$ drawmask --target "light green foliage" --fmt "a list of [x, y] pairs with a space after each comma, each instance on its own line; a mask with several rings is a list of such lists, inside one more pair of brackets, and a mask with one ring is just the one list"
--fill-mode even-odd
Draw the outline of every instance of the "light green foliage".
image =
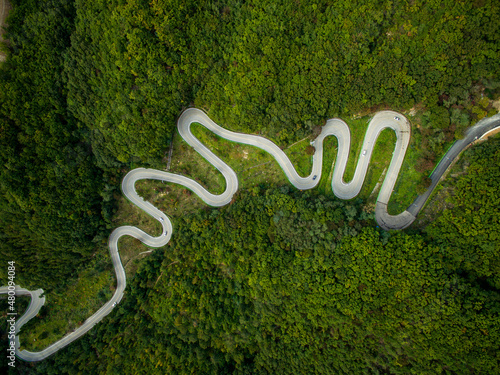
[[[176, 118], [183, 108], [192, 104], [208, 110], [215, 120], [229, 128], [252, 133], [261, 132], [283, 144], [303, 138], [328, 118], [348, 115], [381, 105], [405, 111], [418, 102], [430, 108], [429, 128], [453, 135], [458, 124], [451, 123], [447, 107], [465, 108], [476, 118], [484, 117], [485, 107], [468, 105], [470, 96], [475, 96], [473, 83], [483, 80], [494, 97], [498, 91], [495, 80], [500, 72], [500, 65], [496, 56], [499, 35], [497, 23], [489, 21], [498, 17], [499, 7], [491, 0], [480, 4], [450, 0], [437, 4], [420, 1], [398, 4], [373, 1], [361, 4], [350, 2], [327, 2], [259, 1], [222, 3], [203, 1], [114, 1], [76, 2], [77, 18], [67, 65], [70, 106], [80, 121], [92, 131], [90, 138], [99, 155], [100, 166], [113, 169], [123, 163], [140, 162], [154, 165], [162, 155]], [[431, 158], [439, 156], [447, 139], [435, 140]]]
[[360, 224], [367, 216], [354, 204], [301, 194], [292, 194], [285, 188], [280, 191], [256, 188], [249, 192], [243, 192], [234, 204], [221, 210], [210, 210], [182, 220], [164, 254], [157, 253], [141, 267], [122, 306], [107, 324], [100, 325], [94, 338], [87, 337], [56, 357], [41, 365], [40, 372], [62, 367], [67, 371], [90, 369], [95, 373], [161, 374], [166, 373], [246, 374], [415, 373], [461, 373], [465, 367], [474, 373], [495, 373], [498, 359], [498, 318], [500, 300], [497, 292], [483, 289], [451, 269], [439, 246], [427, 243], [419, 236], [400, 233], [392, 236]]
[[[234, 130], [265, 135], [283, 145], [307, 137], [328, 118], [362, 115], [387, 107], [398, 110], [421, 109], [417, 114], [408, 168], [426, 175], [447, 144], [461, 137], [465, 127], [494, 111], [489, 100], [499, 98], [499, 3], [492, 0], [384, 2], [271, 1], [84, 0], [14, 1], [8, 28], [8, 60], [0, 68], [0, 228], [0, 261], [18, 260], [18, 282], [55, 291], [69, 282], [73, 268], [86, 262], [109, 232], [113, 198], [122, 174], [134, 166], [160, 167], [179, 113], [188, 106], [202, 107], [217, 123]], [[115, 313], [82, 339], [35, 368], [25, 365], [26, 372], [53, 373], [309, 373], [498, 373], [498, 177], [499, 153], [480, 148], [467, 176], [460, 181], [452, 203], [456, 206], [428, 229], [425, 241], [417, 235], [388, 235], [367, 227], [374, 219], [354, 202], [342, 202], [258, 187], [242, 193], [232, 205], [220, 211], [201, 212], [175, 223], [175, 236], [164, 255], [158, 251], [141, 268]], [[79, 282], [85, 293], [98, 290]], [[108, 282], [101, 274], [99, 286]], [[326, 157], [334, 159], [333, 147]], [[328, 178], [322, 178], [323, 192]]]

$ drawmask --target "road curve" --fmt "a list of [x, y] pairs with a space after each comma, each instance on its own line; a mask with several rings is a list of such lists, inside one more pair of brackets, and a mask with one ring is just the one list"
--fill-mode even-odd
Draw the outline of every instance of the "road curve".
[[[15, 328], [15, 334], [17, 335], [24, 324], [37, 315], [41, 308], [45, 302], [45, 297], [41, 297], [43, 294], [43, 290], [39, 289], [34, 291], [30, 291], [21, 287], [16, 285], [14, 290], [15, 296], [29, 295], [31, 298], [30, 303], [28, 307], [22, 317], [16, 321]], [[7, 294], [9, 291], [9, 287], [5, 286], [0, 288], [0, 294]]]
[[440, 161], [430, 176], [432, 183], [426, 192], [416, 198], [413, 204], [408, 207], [407, 210], [412, 215], [416, 217], [427, 201], [433, 191], [446, 171], [459, 156], [461, 152], [478, 141], [486, 134], [492, 131], [492, 130], [500, 128], [500, 113], [481, 120], [474, 126], [468, 129], [462, 139], [456, 141]]
[[[382, 130], [389, 128], [395, 131], [397, 140], [388, 171], [381, 187], [376, 206], [376, 219], [380, 226], [386, 229], [402, 229], [411, 224], [444, 172], [463, 149], [489, 131], [500, 126], [500, 114], [480, 122], [468, 131], [464, 139], [455, 143], [439, 164], [431, 176], [433, 184], [426, 193], [421, 196], [403, 213], [394, 216], [387, 214], [387, 206], [403, 161], [410, 139], [410, 124], [403, 115], [392, 111], [383, 111], [376, 114], [369, 124], [353, 179], [347, 183], [343, 179], [350, 148], [350, 131], [346, 123], [339, 119], [328, 120], [321, 133], [312, 143], [316, 150], [313, 156], [313, 165], [311, 174], [306, 177], [299, 176], [285, 153], [275, 144], [263, 137], [232, 132], [220, 127], [199, 109], [191, 108], [183, 112], [178, 120], [178, 130], [182, 137], [199, 153], [222, 173], [226, 181], [226, 190], [220, 195], [213, 195], [195, 181], [186, 177], [163, 171], [141, 168], [134, 169], [126, 175], [122, 182], [122, 192], [135, 205], [162, 223], [162, 235], [154, 237], [135, 227], [123, 226], [114, 230], [109, 238], [109, 249], [117, 280], [117, 287], [111, 299], [77, 329], [40, 352], [32, 352], [20, 350], [19, 331], [23, 324], [37, 314], [45, 299], [40, 297], [42, 290], [31, 292], [16, 286], [16, 293], [32, 295], [32, 300], [26, 314], [16, 323], [16, 356], [27, 361], [37, 361], [42, 360], [79, 338], [105, 317], [121, 301], [126, 285], [126, 276], [118, 251], [118, 241], [122, 236], [129, 235], [152, 247], [161, 247], [168, 243], [171, 237], [173, 228], [169, 218], [161, 211], [139, 196], [135, 189], [135, 182], [144, 179], [153, 179], [171, 182], [184, 186], [194, 192], [208, 205], [219, 207], [228, 204], [238, 189], [238, 178], [231, 168], [193, 136], [190, 130], [191, 123], [199, 123], [219, 136], [228, 140], [261, 148], [272, 155], [277, 161], [292, 184], [297, 188], [302, 190], [314, 188], [320, 181], [323, 157], [323, 140], [330, 135], [338, 138], [338, 152], [332, 180], [332, 189], [335, 195], [342, 199], [350, 199], [358, 195], [364, 181], [375, 143]], [[0, 293], [7, 293], [7, 287], [1, 287]]]

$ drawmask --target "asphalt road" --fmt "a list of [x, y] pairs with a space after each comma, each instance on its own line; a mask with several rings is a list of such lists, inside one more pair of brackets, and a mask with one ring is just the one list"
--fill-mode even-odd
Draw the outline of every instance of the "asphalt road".
[[[430, 176], [432, 183], [431, 185], [425, 193], [417, 197], [413, 204], [406, 210], [416, 217], [425, 204], [432, 192], [435, 188], [443, 175], [450, 166], [460, 154], [463, 151], [471, 145], [481, 139], [481, 137], [493, 129], [500, 128], [500, 114], [497, 114], [491, 117], [487, 118], [480, 121], [474, 126], [466, 131], [464, 138], [455, 142], [438, 164]], [[408, 223], [407, 227], [412, 223]]]
[[[45, 302], [45, 297], [42, 297], [43, 293], [43, 289], [39, 289], [35, 291], [30, 291], [21, 287], [17, 285], [15, 287], [15, 295], [18, 296], [29, 295], [31, 298], [30, 303], [28, 307], [24, 313], [18, 320], [16, 316], [16, 328], [15, 333], [17, 335], [24, 324], [37, 315], [41, 308]], [[0, 287], [0, 294], [7, 294], [9, 290], [7, 286], [3, 286], [5, 287]]]
[[[123, 236], [131, 236], [151, 247], [161, 247], [168, 243], [172, 234], [172, 224], [165, 214], [139, 196], [135, 189], [135, 183], [142, 179], [153, 179], [166, 181], [184, 186], [194, 192], [209, 205], [217, 207], [228, 204], [238, 189], [238, 180], [234, 171], [225, 163], [192, 135], [190, 129], [191, 123], [199, 123], [219, 136], [228, 140], [261, 148], [273, 156], [277, 161], [292, 184], [299, 190], [313, 189], [320, 182], [323, 157], [323, 140], [330, 135], [338, 138], [338, 153], [332, 180], [332, 189], [335, 195], [342, 199], [351, 199], [358, 194], [363, 184], [376, 140], [383, 129], [390, 128], [395, 131], [397, 139], [390, 165], [377, 199], [376, 212], [376, 220], [384, 229], [402, 229], [411, 224], [443, 174], [455, 158], [471, 143], [492, 129], [500, 126], [500, 114], [482, 121], [468, 131], [464, 139], [455, 143], [439, 164], [431, 176], [433, 183], [427, 192], [421, 196], [405, 211], [398, 215], [392, 216], [387, 213], [387, 206], [402, 164], [410, 139], [410, 125], [404, 115], [391, 111], [383, 111], [376, 114], [369, 124], [353, 179], [348, 183], [343, 182], [343, 175], [346, 167], [350, 144], [350, 128], [340, 119], [329, 120], [318, 137], [312, 143], [316, 150], [313, 156], [313, 165], [311, 174], [306, 177], [299, 176], [285, 153], [275, 144], [263, 137], [232, 132], [217, 125], [201, 110], [192, 108], [184, 111], [178, 120], [178, 130], [182, 137], [199, 153], [222, 173], [226, 181], [226, 190], [220, 195], [213, 195], [195, 181], [186, 177], [167, 172], [142, 168], [134, 169], [126, 175], [122, 182], [122, 191], [131, 202], [157, 220], [162, 224], [162, 235], [154, 237], [135, 227], [123, 226], [114, 230], [109, 238], [109, 249], [117, 280], [117, 287], [112, 298], [90, 317], [76, 330], [40, 352], [31, 352], [20, 349], [19, 332], [23, 324], [36, 315], [45, 301], [45, 297], [39, 297], [44, 292], [40, 289], [33, 292], [17, 287], [16, 293], [31, 295], [32, 299], [28, 310], [16, 323], [16, 353], [19, 358], [28, 361], [38, 361], [46, 358], [82, 336], [105, 317], [121, 301], [126, 285], [126, 276], [118, 251], [118, 240]], [[7, 288], [2, 286], [0, 293], [7, 293]]]

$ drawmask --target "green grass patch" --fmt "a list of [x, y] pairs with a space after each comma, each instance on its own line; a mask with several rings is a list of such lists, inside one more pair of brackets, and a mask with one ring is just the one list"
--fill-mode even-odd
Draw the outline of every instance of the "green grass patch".
[[[388, 168], [395, 145], [396, 139], [395, 133], [390, 129], [385, 129], [379, 136], [374, 147], [370, 162], [362, 188], [358, 197], [366, 201], [376, 201], [376, 194], [372, 195], [373, 191], [377, 185], [384, 170]], [[350, 129], [351, 137], [351, 142], [349, 156], [343, 178], [345, 182], [350, 182], [354, 176], [357, 165], [362, 151], [362, 147], [366, 131], [373, 116], [364, 116], [360, 118], [351, 120], [347, 123]], [[380, 189], [380, 185], [376, 188]]]
[[[396, 140], [396, 136], [393, 130], [389, 129], [385, 129], [380, 134], [376, 141], [364, 182], [358, 197], [368, 202], [375, 202], [378, 194], [373, 194], [375, 188], [379, 189], [383, 180], [381, 176], [388, 167], [394, 150]], [[349, 157], [344, 175], [344, 182], [350, 182], [354, 176], [357, 165], [362, 151], [362, 147], [368, 126], [373, 116], [365, 116], [357, 119], [351, 120], [347, 123], [350, 129], [351, 137], [351, 143]], [[380, 182], [379, 186], [376, 185]]]
[[298, 174], [302, 177], [306, 177], [310, 175], [312, 170], [313, 164], [312, 155], [308, 155], [306, 150], [309, 145], [310, 147], [311, 138], [307, 138], [295, 143], [289, 147], [284, 150], [285, 153], [288, 157], [294, 166]]
[[415, 146], [415, 139], [412, 137], [399, 174], [395, 185], [393, 193], [388, 204], [388, 213], [392, 215], [396, 215], [401, 213], [407, 209], [414, 201], [418, 197], [417, 187], [423, 177], [422, 174], [416, 171], [415, 166], [419, 159], [420, 155]]
[[[369, 200], [375, 202], [378, 195], [378, 191], [380, 188], [385, 177], [381, 178], [382, 174], [387, 171], [395, 148], [396, 136], [392, 129], [385, 129], [380, 134], [376, 142], [366, 177], [359, 196], [364, 200]], [[377, 191], [373, 190], [377, 187]]]
[[[264, 151], [255, 147], [228, 141], [219, 137], [199, 124], [192, 124], [192, 132], [199, 140], [233, 169], [238, 176], [239, 189], [247, 189], [264, 183], [277, 186], [289, 183], [275, 159]], [[176, 134], [174, 138], [174, 148], [172, 162], [170, 171], [196, 180], [214, 194], [223, 193], [226, 184], [221, 173], [209, 163]], [[203, 202], [184, 188], [167, 182], [163, 187], [154, 181], [142, 181], [137, 184], [143, 189], [141, 195], [174, 219], [177, 216], [191, 213], [205, 206]], [[391, 129], [386, 129], [378, 137], [363, 186], [359, 197], [373, 203], [377, 199], [375, 188], [379, 189], [383, 180], [382, 175], [389, 165], [397, 138]], [[350, 153], [344, 177], [345, 181], [351, 181], [361, 152], [361, 148], [371, 115], [349, 121], [351, 140]], [[321, 194], [332, 194], [331, 183], [337, 152], [337, 141], [335, 137], [328, 137], [324, 143], [324, 155], [322, 176], [318, 188]], [[300, 176], [308, 176], [312, 169], [312, 156], [308, 155], [306, 149], [310, 142], [309, 137], [292, 145], [284, 150]], [[408, 160], [408, 153], [404, 166], [409, 172], [405, 174], [411, 178], [403, 179], [407, 184], [400, 184], [395, 188], [404, 199], [395, 198], [392, 203], [396, 210], [411, 200], [419, 175], [415, 172], [411, 173], [416, 158]]]
[[[25, 326], [21, 337], [23, 348], [35, 351], [43, 349], [79, 326], [112, 296], [116, 283], [107, 246], [99, 251], [100, 259], [79, 272], [79, 278], [67, 289], [58, 294], [48, 295], [46, 306], [36, 324], [32, 321]], [[192, 131], [195, 136], [234, 170], [238, 176], [240, 189], [249, 189], [262, 184], [278, 186], [289, 184], [285, 175], [273, 157], [258, 148], [228, 141], [217, 136], [200, 125], [193, 124]], [[195, 212], [207, 206], [201, 199], [184, 187], [170, 183], [152, 180], [143, 180], [136, 184], [137, 193], [172, 218], [175, 239], [175, 223], [178, 218]], [[176, 133], [173, 142], [173, 154], [170, 172], [183, 175], [197, 181], [213, 194], [221, 194], [225, 188], [225, 181], [221, 173], [201, 156]], [[376, 143], [366, 178], [359, 197], [366, 201], [371, 207], [377, 198], [375, 187], [383, 181], [382, 174], [388, 168], [393, 151], [396, 138], [392, 130], [386, 129], [380, 135]], [[418, 157], [413, 136], [395, 187], [395, 192], [389, 203], [389, 212], [395, 214], [400, 213], [412, 203], [416, 196], [416, 187], [421, 177], [414, 167]], [[161, 224], [129, 202], [123, 195], [118, 199], [118, 209], [113, 221], [113, 228], [128, 225], [135, 226], [154, 236], [160, 235]], [[119, 243], [120, 255], [129, 279], [133, 277], [142, 259], [148, 256], [151, 249], [131, 237], [123, 237]], [[352, 137], [348, 164], [344, 178], [347, 182], [353, 177], [370, 117], [366, 116], [349, 122]], [[322, 174], [317, 190], [323, 195], [332, 195], [331, 183], [338, 147], [336, 137], [328, 137], [324, 142], [324, 156]], [[306, 150], [311, 138], [307, 138], [292, 145], [284, 150], [301, 176], [310, 175], [312, 167], [312, 158]]]
[[[192, 127], [193, 134], [204, 144], [234, 170], [238, 177], [239, 185], [239, 189], [244, 189], [256, 186], [264, 183], [275, 185], [281, 185], [287, 182], [286, 177], [273, 157], [266, 152], [256, 147], [251, 146], [229, 141], [219, 137], [200, 125], [194, 124]], [[216, 173], [223, 178], [221, 173], [216, 170]]]
[[328, 137], [324, 140], [323, 145], [324, 148], [323, 157], [322, 174], [321, 179], [317, 188], [321, 194], [333, 196], [333, 193], [331, 185], [338, 149], [338, 142], [336, 137]]
[[[182, 175], [192, 179], [199, 183], [209, 191], [214, 194], [221, 194], [225, 189], [225, 180], [221, 173], [213, 166], [208, 162], [199, 154], [176, 132], [174, 136], [172, 159], [171, 167], [169, 172]], [[191, 128], [196, 137], [198, 137], [202, 143], [209, 144], [211, 149], [215, 154], [220, 155], [219, 152], [225, 153], [227, 150], [219, 150], [220, 146], [217, 141], [217, 137], [213, 133], [207, 134], [203, 134], [203, 138], [199, 136], [197, 131], [201, 127], [193, 124]]]
[[356, 166], [360, 155], [362, 150], [361, 149], [364, 137], [371, 117], [366, 116], [358, 119], [353, 119], [348, 122], [346, 121], [347, 125], [349, 126], [351, 138], [350, 150], [345, 172], [343, 178], [346, 183], [350, 182], [354, 176]]
[[96, 256], [95, 260], [85, 269], [80, 271], [77, 278], [63, 290], [50, 293], [46, 297], [46, 301], [38, 316], [30, 321], [20, 331], [21, 350], [39, 351], [44, 349], [80, 326], [83, 322], [97, 311], [104, 303], [110, 299], [116, 287], [116, 283], [109, 256]]

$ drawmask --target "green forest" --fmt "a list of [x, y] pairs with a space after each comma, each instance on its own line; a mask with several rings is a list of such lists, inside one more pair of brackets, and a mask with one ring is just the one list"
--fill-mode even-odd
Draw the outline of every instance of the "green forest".
[[[13, 0], [1, 49], [7, 57], [0, 67], [0, 262], [16, 261], [16, 282], [28, 289], [44, 288], [47, 301], [39, 321], [29, 322], [20, 334], [38, 339], [25, 345], [30, 351], [86, 320], [81, 309], [78, 318], [67, 318], [50, 300], [98, 304], [108, 299], [114, 284], [106, 240], [113, 229], [124, 224], [141, 225], [154, 233], [155, 227], [121, 199], [120, 181], [127, 172], [137, 167], [165, 169], [169, 147], [173, 147], [176, 171], [186, 175], [209, 168], [179, 164], [191, 155], [179, 142], [175, 120], [186, 107], [200, 107], [217, 123], [230, 130], [265, 136], [286, 149], [302, 139], [312, 139], [328, 118], [340, 117], [357, 127], [359, 120], [387, 108], [406, 114], [412, 125], [412, 139], [396, 193], [411, 202], [446, 149], [478, 120], [498, 113], [500, 94], [500, 5], [494, 0], [456, 1], [305, 1], [77, 0]], [[41, 363], [19, 363], [15, 373], [204, 374], [500, 374], [500, 195], [500, 140], [497, 136], [466, 151], [422, 213], [422, 219], [403, 232], [385, 232], [376, 226], [370, 192], [350, 201], [340, 201], [324, 189], [302, 192], [290, 187], [279, 172], [258, 180], [250, 175], [231, 205], [220, 209], [206, 208], [185, 189], [146, 183], [138, 188], [148, 199], [169, 194], [157, 207], [175, 219], [172, 242], [131, 265], [125, 297], [117, 309], [81, 339]], [[146, 251], [144, 246], [126, 242], [121, 245], [122, 257]], [[51, 318], [72, 323], [39, 335]], [[378, 165], [368, 184], [374, 187], [385, 166]], [[6, 267], [0, 267], [0, 285], [7, 279]], [[211, 188], [212, 177], [200, 181]], [[355, 139], [352, 148], [360, 147], [362, 139]]]
[[[360, 202], [345, 202], [308, 192], [293, 192], [288, 188], [261, 187], [242, 192], [235, 203], [225, 208], [204, 210], [178, 221], [174, 237], [164, 251], [157, 251], [142, 264], [119, 311], [81, 340], [34, 368], [41, 374], [84, 373], [90, 367], [97, 373], [162, 374], [166, 373], [241, 374], [338, 374], [388, 373], [393, 374], [498, 374], [500, 331], [500, 280], [498, 195], [492, 202], [500, 177], [500, 139], [476, 149], [470, 157], [469, 173], [458, 179], [454, 207], [422, 232], [390, 233], [375, 228]], [[480, 208], [466, 219], [464, 213], [472, 207]], [[477, 231], [473, 228], [480, 222], [485, 223]]]

